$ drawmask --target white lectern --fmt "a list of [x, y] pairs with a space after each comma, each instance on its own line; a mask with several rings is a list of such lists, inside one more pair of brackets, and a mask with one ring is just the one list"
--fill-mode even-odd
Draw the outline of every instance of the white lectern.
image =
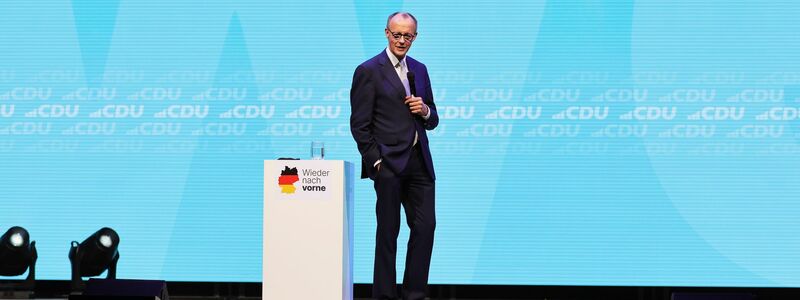
[[352, 163], [339, 160], [269, 160], [264, 162], [263, 256], [263, 300], [277, 299], [352, 300], [352, 252], [353, 224], [352, 205], [354, 173]]

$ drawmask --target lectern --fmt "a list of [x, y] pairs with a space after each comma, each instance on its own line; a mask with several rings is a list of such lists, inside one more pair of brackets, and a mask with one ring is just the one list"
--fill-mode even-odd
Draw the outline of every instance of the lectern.
[[354, 171], [352, 163], [339, 160], [269, 160], [264, 162], [263, 248], [263, 300], [277, 299], [352, 300], [353, 188]]

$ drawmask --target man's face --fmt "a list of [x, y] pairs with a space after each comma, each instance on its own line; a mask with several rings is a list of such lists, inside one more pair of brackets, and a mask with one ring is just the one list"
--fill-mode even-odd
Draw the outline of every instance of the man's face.
[[[391, 19], [388, 27], [385, 31], [389, 45], [388, 47], [395, 56], [401, 59], [406, 55], [411, 46], [413, 38], [410, 40], [405, 37], [415, 36], [416, 34], [417, 26], [412, 18], [398, 15]], [[394, 35], [400, 35], [401, 39], [395, 39]]]

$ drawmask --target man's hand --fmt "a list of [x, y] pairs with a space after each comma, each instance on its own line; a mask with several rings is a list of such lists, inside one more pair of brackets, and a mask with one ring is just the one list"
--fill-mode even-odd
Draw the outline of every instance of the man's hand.
[[382, 163], [378, 163], [376, 166], [378, 172], [380, 172], [381, 167]]
[[417, 97], [406, 96], [405, 100], [405, 104], [409, 107], [411, 113], [414, 114], [425, 117], [428, 113], [428, 109], [427, 105], [424, 104], [422, 98], [418, 97]]

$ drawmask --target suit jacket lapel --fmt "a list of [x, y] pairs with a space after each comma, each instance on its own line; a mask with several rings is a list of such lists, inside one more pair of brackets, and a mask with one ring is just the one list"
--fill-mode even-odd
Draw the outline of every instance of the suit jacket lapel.
[[390, 87], [396, 92], [394, 93], [401, 95], [400, 100], [404, 99], [406, 94], [405, 89], [397, 74], [394, 67], [391, 63], [385, 52], [383, 52], [381, 62], [382, 66], [381, 68], [381, 72], [384, 78], [384, 82], [388, 82]]

